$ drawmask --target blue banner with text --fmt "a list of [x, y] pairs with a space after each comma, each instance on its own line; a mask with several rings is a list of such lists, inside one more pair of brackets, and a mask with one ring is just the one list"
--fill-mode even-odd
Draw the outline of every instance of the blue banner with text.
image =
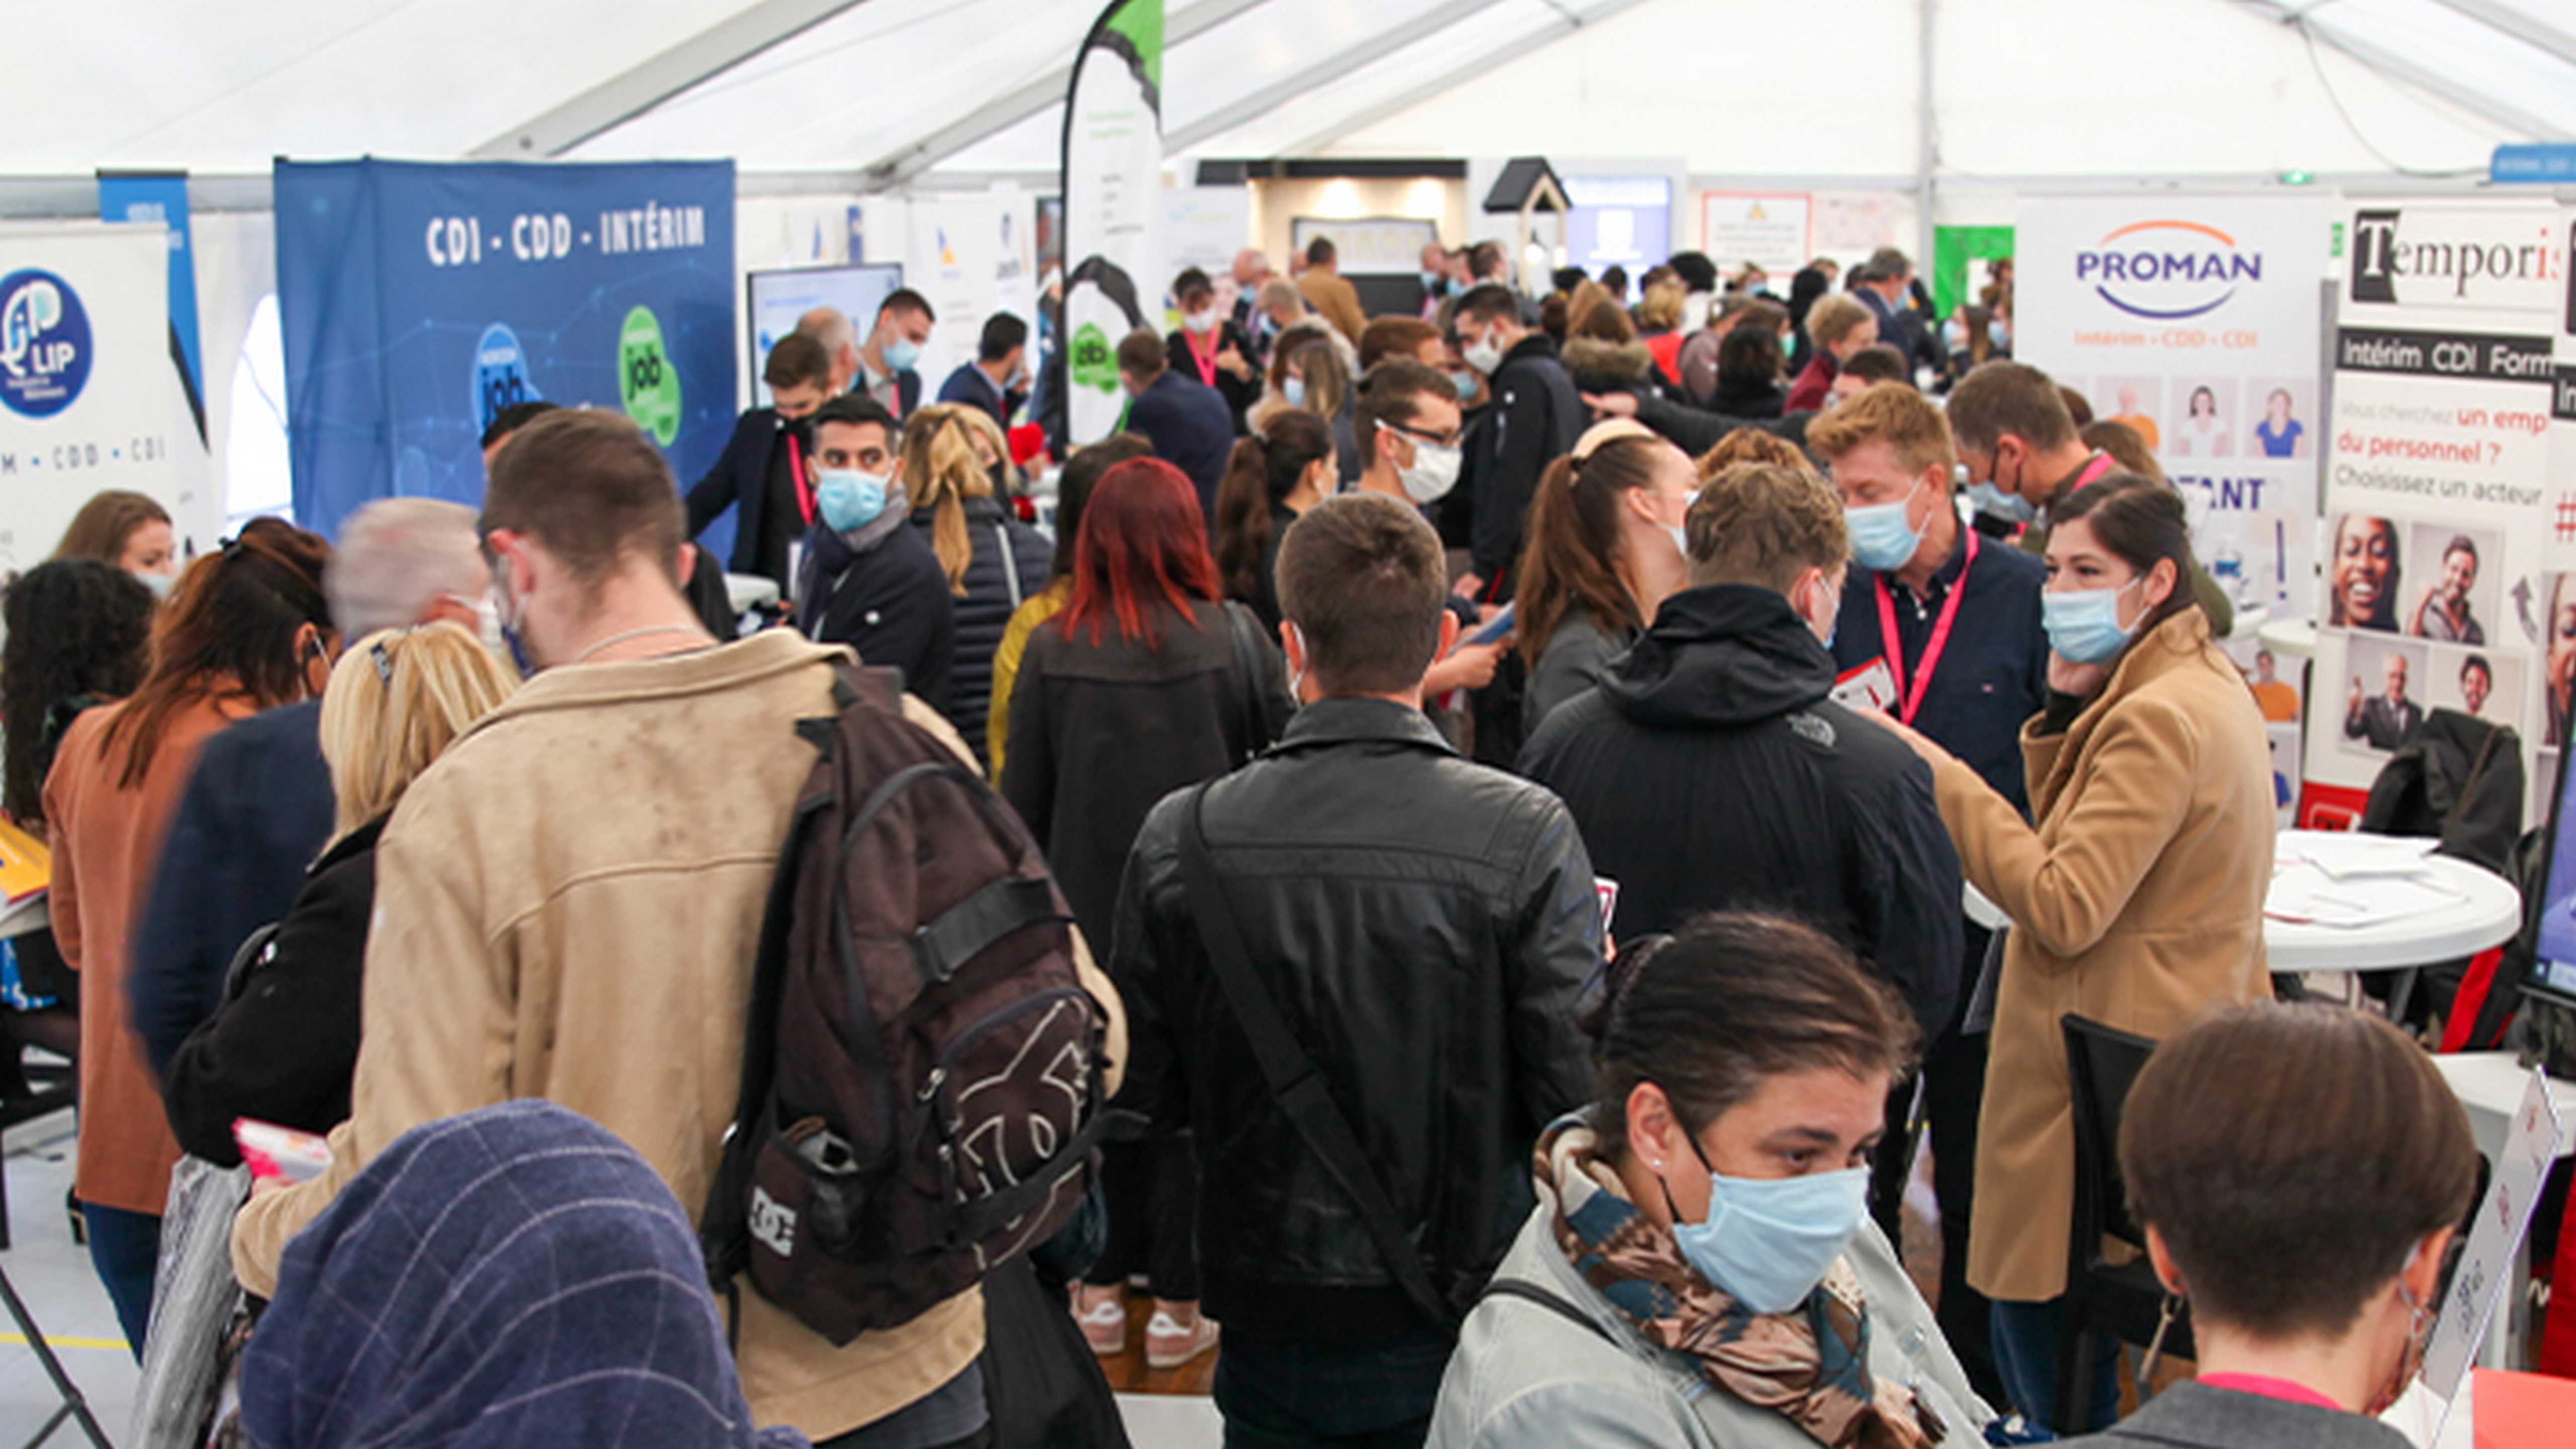
[[498, 412], [526, 400], [623, 411], [657, 443], [683, 488], [715, 463], [735, 422], [734, 171], [730, 161], [610, 164], [352, 162], [276, 163], [274, 201], [295, 509], [299, 524], [334, 537], [347, 514], [375, 497], [424, 495], [479, 506], [485, 479], [480, 440]]

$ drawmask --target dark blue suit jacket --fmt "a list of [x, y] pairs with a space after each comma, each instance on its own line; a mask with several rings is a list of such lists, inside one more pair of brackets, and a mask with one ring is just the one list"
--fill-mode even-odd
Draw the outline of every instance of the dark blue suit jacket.
[[1150, 439], [1158, 457], [1180, 469], [1196, 486], [1204, 515], [1213, 521], [1217, 489], [1234, 442], [1233, 414], [1218, 391], [1168, 368], [1130, 402], [1126, 427]]
[[332, 831], [336, 802], [318, 740], [321, 702], [309, 701], [257, 714], [207, 739], [166, 838], [133, 942], [127, 984], [132, 1018], [156, 1075], [162, 1073], [190, 1031], [211, 1015], [220, 1001], [225, 972], [238, 947], [251, 932], [285, 917]]
[[980, 408], [1007, 430], [1012, 416], [1028, 398], [1024, 391], [1014, 390], [1006, 392], [995, 385], [989, 376], [976, 363], [968, 362], [955, 369], [944, 382], [936, 400], [941, 403], [973, 405]]

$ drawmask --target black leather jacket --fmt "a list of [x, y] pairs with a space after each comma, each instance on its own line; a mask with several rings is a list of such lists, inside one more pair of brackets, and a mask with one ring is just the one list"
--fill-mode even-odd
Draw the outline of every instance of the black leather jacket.
[[[1419, 711], [1381, 700], [1335, 699], [1306, 706], [1270, 752], [1216, 784], [1206, 802], [1204, 829], [1255, 969], [1325, 1082], [1453, 1306], [1469, 1307], [1531, 1208], [1531, 1144], [1547, 1121], [1590, 1098], [1590, 1051], [1574, 1022], [1576, 1000], [1599, 967], [1603, 933], [1588, 856], [1564, 805], [1545, 789], [1458, 757]], [[1199, 1241], [1206, 1310], [1237, 1336], [1346, 1342], [1424, 1332], [1351, 1205], [1278, 1109], [1208, 967], [1182, 883], [1178, 839], [1187, 790], [1157, 805], [1138, 838], [1121, 892], [1111, 970], [1125, 996], [1134, 1046], [1121, 1103], [1195, 1132], [1202, 1190]]]

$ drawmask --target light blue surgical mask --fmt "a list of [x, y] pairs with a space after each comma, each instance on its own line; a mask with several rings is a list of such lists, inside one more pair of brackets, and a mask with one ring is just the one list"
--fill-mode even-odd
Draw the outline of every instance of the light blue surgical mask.
[[1457, 396], [1461, 402], [1472, 400], [1479, 388], [1480, 380], [1473, 370], [1462, 370], [1449, 373], [1449, 377]]
[[882, 354], [889, 372], [898, 374], [913, 369], [922, 354], [920, 346], [908, 339], [899, 338], [885, 344]]
[[1284, 380], [1282, 389], [1285, 402], [1291, 408], [1302, 408], [1305, 403], [1305, 386], [1302, 379], [1292, 376]]
[[1968, 494], [1980, 511], [2026, 524], [2035, 519], [2037, 510], [2034, 505], [2016, 495], [2007, 493], [1988, 481], [1969, 484]]
[[888, 498], [888, 478], [853, 470], [818, 470], [816, 494], [818, 510], [826, 526], [836, 532], [847, 533], [875, 521], [883, 512]]
[[[1783, 1314], [1804, 1306], [1860, 1228], [1867, 1212], [1868, 1168], [1855, 1168], [1780, 1179], [1743, 1179], [1710, 1173], [1711, 1205], [1706, 1222], [1685, 1224], [1675, 1212], [1674, 1233], [1679, 1252], [1702, 1277], [1755, 1314]], [[1695, 1140], [1691, 1150], [1707, 1164]]]
[[2130, 641], [2135, 627], [2121, 624], [2118, 618], [2120, 598], [2143, 581], [2143, 575], [2120, 587], [2075, 591], [2051, 591], [2042, 593], [2044, 628], [2052, 649], [2064, 659], [2077, 664], [2105, 664], [2116, 658]]
[[1690, 561], [1690, 551], [1686, 526], [1668, 526], [1667, 531], [1686, 566]]
[[1922, 540], [1924, 530], [1911, 525], [1908, 516], [1913, 497], [1920, 492], [1920, 482], [1901, 500], [1885, 504], [1848, 507], [1844, 510], [1853, 558], [1865, 568], [1885, 573], [1902, 567], [1911, 560]]

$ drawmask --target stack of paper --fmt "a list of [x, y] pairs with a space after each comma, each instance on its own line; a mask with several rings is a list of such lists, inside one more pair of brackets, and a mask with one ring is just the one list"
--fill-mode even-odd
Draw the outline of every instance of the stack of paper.
[[2462, 904], [2467, 897], [2439, 883], [2426, 866], [2436, 840], [2350, 834], [2283, 838], [2266, 902], [2266, 916], [2276, 921], [2359, 929]]
[[2431, 837], [2401, 837], [2353, 832], [2336, 834], [2308, 833], [2280, 839], [2277, 866], [2305, 863], [2335, 880], [2418, 874], [2440, 841]]

